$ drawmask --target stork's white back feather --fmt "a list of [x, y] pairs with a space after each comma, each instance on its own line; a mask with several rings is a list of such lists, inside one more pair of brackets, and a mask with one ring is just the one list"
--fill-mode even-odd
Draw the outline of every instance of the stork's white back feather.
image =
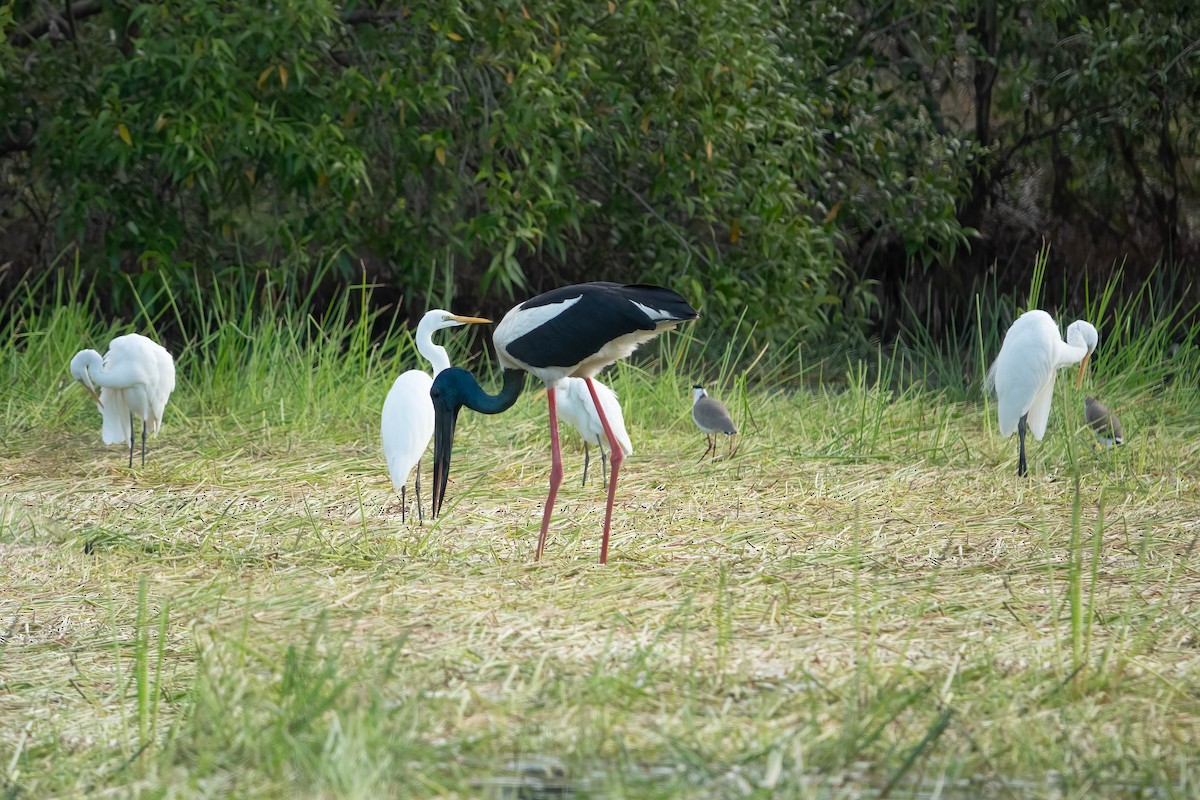
[[651, 307], [637, 301], [629, 300], [632, 304], [646, 315], [648, 319], [658, 322], [670, 320], [675, 320], [671, 313], [667, 311]]
[[565, 312], [580, 301], [582, 297], [578, 296], [561, 302], [535, 306], [527, 308], [523, 304], [519, 304], [508, 311], [494, 331], [493, 340], [497, 354], [497, 359], [502, 367], [508, 369], [521, 369], [534, 375], [545, 382], [547, 386], [553, 385], [568, 374], [569, 370], [559, 367], [534, 367], [512, 356], [508, 351], [506, 345], [517, 340]]
[[580, 301], [583, 296], [577, 296], [560, 302], [528, 307], [523, 303], [514, 307], [507, 312], [493, 333], [493, 341], [499, 346], [515, 340], [540, 327], [550, 320], [562, 314]]

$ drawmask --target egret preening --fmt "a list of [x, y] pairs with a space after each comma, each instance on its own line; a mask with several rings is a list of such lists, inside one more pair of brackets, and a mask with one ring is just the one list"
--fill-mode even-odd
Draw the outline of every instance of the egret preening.
[[[434, 424], [434, 411], [430, 395], [433, 377], [418, 368], [403, 373], [396, 378], [385, 400], [381, 416], [381, 442], [394, 489], [400, 493], [403, 523], [406, 506], [405, 490], [409, 473], [417, 466], [416, 486], [418, 517], [422, 515], [420, 500], [420, 460], [433, 436]], [[425, 313], [418, 326], [415, 338], [417, 350], [432, 365], [434, 377], [452, 365], [446, 350], [432, 341], [432, 334], [438, 330], [469, 324], [490, 324], [488, 319], [455, 315], [448, 311], [436, 309]]]
[[142, 463], [144, 467], [147, 427], [155, 436], [160, 428], [164, 410], [175, 385], [175, 368], [172, 355], [158, 343], [138, 334], [128, 334], [113, 339], [106, 354], [102, 357], [97, 351], [89, 349], [78, 351], [70, 362], [70, 373], [75, 380], [79, 381], [95, 401], [102, 415], [102, 437], [105, 444], [129, 442], [130, 450], [129, 465], [132, 469], [135, 443], [134, 415], [142, 420]]
[[[579, 431], [584, 441], [585, 459], [581, 485], [585, 485], [589, 460], [588, 448], [591, 441], [595, 441], [599, 447], [602, 466], [602, 475], [604, 474], [605, 452], [602, 442], [605, 431], [584, 379], [567, 377], [561, 380], [557, 386], [558, 395], [557, 402], [558, 412], [561, 418]], [[598, 380], [593, 379], [592, 383], [624, 456], [633, 454], [633, 448], [625, 426], [622, 409], [614, 392]], [[603, 482], [607, 488], [607, 477]]]
[[1085, 400], [1085, 417], [1100, 443], [1109, 448], [1123, 444], [1123, 430], [1117, 415], [1093, 397], [1087, 396]]
[[567, 376], [584, 379], [610, 445], [611, 465], [600, 563], [606, 563], [613, 506], [623, 452], [597, 392], [593, 376], [618, 359], [627, 357], [641, 344], [674, 327], [699, 316], [683, 297], [671, 290], [656, 286], [593, 282], [559, 288], [531, 298], [511, 309], [494, 331], [493, 340], [503, 375], [503, 387], [498, 395], [488, 395], [469, 372], [455, 368], [445, 370], [435, 380], [431, 392], [435, 409], [434, 516], [440, 510], [446, 490], [456, 419], [462, 405], [481, 413], [498, 414], [512, 407], [524, 386], [524, 372], [542, 379], [547, 389], [552, 457], [549, 491], [545, 505], [535, 560], [539, 559], [544, 549], [554, 502], [563, 475], [557, 415], [556, 387]]
[[1021, 315], [1007, 331], [999, 354], [987, 373], [985, 388], [995, 389], [1000, 433], [1007, 438], [1016, 430], [1020, 439], [1018, 476], [1026, 475], [1025, 433], [1027, 428], [1038, 441], [1043, 438], [1049, 414], [1056, 372], [1059, 368], [1079, 363], [1076, 387], [1080, 386], [1088, 361], [1098, 342], [1098, 330], [1090, 323], [1079, 319], [1068, 326], [1066, 342], [1060, 337], [1059, 328], [1049, 314], [1040, 310], [1031, 310]]
[[728, 411], [723, 404], [708, 395], [702, 385], [697, 384], [693, 386], [694, 399], [692, 416], [696, 425], [706, 436], [707, 448], [700, 458], [701, 459], [711, 451], [715, 460], [717, 448], [715, 434], [727, 434], [730, 438], [730, 452], [732, 456], [733, 438], [737, 430]]

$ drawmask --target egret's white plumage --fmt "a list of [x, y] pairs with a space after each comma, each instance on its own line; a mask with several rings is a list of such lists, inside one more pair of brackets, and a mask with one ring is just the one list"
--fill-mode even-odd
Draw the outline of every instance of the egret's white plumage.
[[[132, 416], [136, 416], [143, 421], [143, 465], [147, 429], [155, 435], [159, 431], [167, 402], [176, 385], [174, 361], [169, 352], [159, 344], [139, 334], [128, 334], [113, 339], [103, 358], [96, 350], [84, 349], [75, 354], [70, 363], [70, 372], [73, 378], [81, 383], [97, 403], [102, 415], [102, 439], [107, 444], [130, 442], [130, 468], [132, 464], [135, 435]], [[98, 396], [95, 387], [101, 387]]]
[[999, 354], [987, 373], [985, 388], [995, 391], [1000, 432], [1006, 437], [1017, 431], [1020, 436], [1019, 476], [1026, 473], [1024, 435], [1026, 426], [1038, 441], [1043, 438], [1049, 415], [1056, 372], [1062, 367], [1080, 363], [1077, 387], [1081, 382], [1088, 360], [1098, 344], [1098, 332], [1090, 322], [1077, 320], [1068, 327], [1066, 341], [1061, 338], [1057, 324], [1045, 311], [1031, 310], [1021, 315], [1007, 331]]
[[[579, 431], [584, 440], [585, 452], [585, 462], [583, 480], [585, 484], [588, 458], [587, 449], [590, 442], [595, 441], [600, 448], [603, 470], [604, 451], [602, 442], [606, 434], [584, 379], [568, 377], [557, 382], [557, 409], [560, 419], [568, 423]], [[593, 379], [593, 383], [608, 421], [624, 455], [629, 457], [633, 452], [633, 447], [624, 422], [622, 409], [615, 392], [598, 380]]]
[[419, 463], [432, 437], [434, 428], [434, 410], [429, 393], [435, 375], [452, 366], [447, 351], [432, 341], [432, 336], [436, 331], [471, 323], [489, 323], [488, 319], [460, 316], [438, 308], [426, 313], [418, 325], [415, 340], [418, 352], [429, 362], [433, 370], [433, 376], [419, 369], [408, 370], [396, 378], [385, 400], [381, 415], [381, 443], [394, 489], [401, 494], [403, 520], [405, 503], [405, 488], [409, 474], [417, 466], [418, 513], [420, 517], [419, 478]]

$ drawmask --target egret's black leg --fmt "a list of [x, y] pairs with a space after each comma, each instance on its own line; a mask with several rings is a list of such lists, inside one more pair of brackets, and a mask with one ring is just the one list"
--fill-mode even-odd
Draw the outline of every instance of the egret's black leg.
[[1023, 477], [1027, 475], [1027, 467], [1025, 447], [1025, 438], [1027, 426], [1027, 414], [1021, 417], [1018, 422], [1019, 448], [1019, 455], [1018, 476]]
[[402, 524], [406, 523], [405, 522], [406, 506], [406, 485], [402, 485], [401, 490], [401, 502]]
[[129, 468], [132, 469], [133, 460], [133, 456], [135, 448], [136, 436], [136, 430], [134, 427], [134, 418], [132, 412], [130, 414], [130, 428], [131, 436], [130, 443]]
[[141, 454], [142, 462], [142, 466], [144, 467], [145, 460], [146, 444], [146, 440], [147, 426], [145, 420], [143, 420], [142, 443], [142, 450]]
[[585, 461], [583, 471], [583, 476], [581, 484], [581, 488], [586, 486], [586, 480], [589, 463], [589, 448], [586, 439], [584, 440], [585, 452]]
[[415, 489], [418, 512], [418, 520], [419, 524], [423, 524], [423, 515], [420, 498], [420, 462], [418, 461], [416, 468]]
[[599, 436], [597, 438], [598, 446], [601, 454], [602, 470], [603, 488], [607, 489], [608, 482], [605, 465], [606, 461], [606, 454]]

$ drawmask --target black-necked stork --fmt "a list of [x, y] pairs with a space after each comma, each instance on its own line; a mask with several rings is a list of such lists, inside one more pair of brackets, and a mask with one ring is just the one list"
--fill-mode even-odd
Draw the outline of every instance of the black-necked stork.
[[1098, 332], [1092, 324], [1078, 319], [1067, 328], [1066, 342], [1061, 338], [1058, 326], [1049, 314], [1040, 310], [1030, 310], [1021, 315], [1006, 332], [1000, 352], [988, 371], [984, 389], [994, 389], [997, 397], [997, 414], [1001, 434], [1007, 438], [1016, 430], [1019, 436], [1018, 476], [1027, 475], [1025, 438], [1027, 428], [1038, 441], [1043, 437], [1048, 420], [1056, 372], [1060, 367], [1080, 363], [1076, 385], [1079, 389], [1090, 357], [1098, 345]]
[[499, 414], [512, 406], [524, 387], [524, 372], [538, 377], [546, 384], [552, 448], [550, 483], [534, 560], [538, 560], [544, 550], [552, 510], [563, 475], [554, 386], [565, 377], [584, 378], [610, 444], [611, 470], [600, 559], [605, 564], [618, 474], [624, 455], [598, 398], [592, 378], [605, 367], [631, 354], [638, 346], [665, 331], [700, 316], [681, 295], [669, 289], [651, 285], [625, 285], [609, 282], [591, 282], [559, 288], [528, 299], [508, 312], [494, 332], [493, 341], [503, 373], [503, 387], [498, 395], [488, 395], [469, 372], [454, 367], [439, 373], [430, 392], [435, 409], [434, 516], [440, 511], [447, 485], [453, 438], [458, 413], [462, 405], [484, 414]]
[[730, 436], [730, 456], [733, 451], [733, 436], [737, 434], [737, 429], [726, 407], [719, 401], [709, 396], [702, 385], [698, 384], [693, 386], [694, 400], [692, 415], [696, 426], [706, 435], [707, 447], [700, 460], [711, 451], [715, 460], [717, 452], [715, 434], [724, 434]]

